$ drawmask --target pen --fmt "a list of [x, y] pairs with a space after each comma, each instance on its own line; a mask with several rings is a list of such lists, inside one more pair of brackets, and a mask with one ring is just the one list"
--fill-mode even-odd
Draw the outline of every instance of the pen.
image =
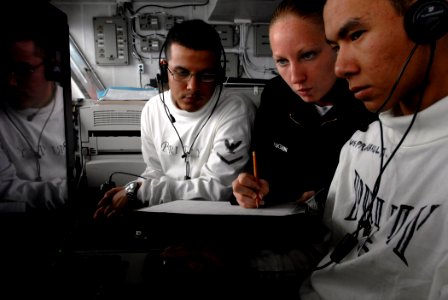
[[[256, 152], [254, 151], [252, 152], [253, 168], [253, 174], [257, 181], [258, 183], [258, 172], [257, 167]], [[259, 204], [261, 200], [257, 194], [257, 196], [255, 201], [256, 203], [256, 207], [259, 208]]]

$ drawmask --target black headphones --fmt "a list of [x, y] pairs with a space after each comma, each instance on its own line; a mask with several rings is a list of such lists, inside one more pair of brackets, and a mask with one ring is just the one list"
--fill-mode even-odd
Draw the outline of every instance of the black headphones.
[[404, 18], [404, 26], [407, 33], [411, 40], [418, 44], [427, 44], [435, 41], [440, 38], [448, 32], [448, 4], [446, 0], [418, 0], [412, 4], [406, 12]]
[[159, 59], [159, 68], [160, 72], [161, 73], [157, 74], [157, 80], [160, 84], [164, 84], [168, 83], [168, 64], [166, 60], [164, 59], [162, 59], [162, 53], [163, 49], [166, 47], [166, 42], [165, 42], [162, 47], [160, 52]]
[[60, 62], [60, 59], [58, 59], [58, 52], [54, 50], [54, 53], [52, 53], [44, 58], [44, 65], [45, 71], [44, 69], [45, 78], [49, 81], [55, 81], [61, 83], [62, 77], [62, 70]]

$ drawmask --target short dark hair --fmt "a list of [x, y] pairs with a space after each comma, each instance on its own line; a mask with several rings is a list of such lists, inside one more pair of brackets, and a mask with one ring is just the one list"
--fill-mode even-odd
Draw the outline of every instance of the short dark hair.
[[[37, 46], [39, 53], [35, 53], [44, 58], [53, 57], [55, 51], [63, 47], [61, 40], [65, 40], [60, 37], [65, 33], [60, 25], [64, 22], [56, 8], [51, 5], [40, 0], [33, 2], [26, 2], [26, 5], [19, 3], [8, 4], [9, 13], [14, 15], [13, 20], [9, 15], [0, 21], [0, 25], [7, 28], [0, 43], [1, 51], [8, 53], [10, 47], [16, 42], [31, 41]], [[21, 15], [19, 19], [15, 17], [17, 13]]]
[[191, 20], [187, 20], [181, 23], [176, 23], [169, 31], [166, 38], [164, 48], [164, 55], [168, 60], [170, 56], [170, 46], [174, 43], [176, 43], [190, 49], [197, 50], [204, 50], [213, 52], [215, 54], [218, 66], [220, 64], [220, 60], [222, 49], [221, 39], [215, 28], [211, 25], [200, 19], [193, 19]]
[[[407, 11], [409, 7], [414, 1], [415, 0], [388, 0], [394, 8], [399, 15], [404, 15], [406, 11]], [[327, 0], [323, 1], [326, 2], [326, 1]]]

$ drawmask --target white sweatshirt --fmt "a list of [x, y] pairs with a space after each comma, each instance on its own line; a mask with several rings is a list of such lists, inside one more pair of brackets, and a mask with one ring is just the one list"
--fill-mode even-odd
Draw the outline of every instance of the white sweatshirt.
[[[58, 87], [53, 101], [39, 110], [33, 108], [21, 110], [14, 110], [7, 106], [0, 108], [0, 212], [24, 212], [27, 208], [50, 209], [56, 208], [66, 202], [67, 196], [66, 176], [67, 178], [66, 161], [64, 109], [62, 88]], [[35, 115], [31, 120], [26, 119], [31, 115]], [[41, 180], [36, 180], [40, 171]], [[39, 158], [34, 154], [38, 150]], [[48, 123], [43, 127], [48, 118]]]
[[[219, 97], [219, 86], [209, 102], [197, 112], [189, 112], [178, 109], [172, 101], [170, 91], [165, 92], [150, 99], [143, 108], [141, 123], [142, 153], [147, 167], [142, 175], [146, 178], [138, 191], [138, 199], [148, 205], [153, 205], [176, 200], [198, 199], [203, 200], [228, 200], [232, 191], [231, 184], [248, 162], [252, 128], [255, 112], [255, 106], [251, 100], [241, 95], [230, 94], [224, 89]], [[190, 167], [189, 175], [191, 179], [185, 181], [186, 171], [186, 163], [182, 152], [181, 140], [188, 155]], [[173, 124], [169, 120], [162, 99], [175, 120]], [[177, 135], [174, 127], [178, 130], [180, 140]]]
[[[418, 113], [415, 123], [383, 174], [378, 194], [373, 203], [372, 215], [369, 219], [372, 226], [371, 235], [366, 238], [361, 230], [358, 245], [338, 264], [333, 264], [322, 270], [314, 272], [309, 281], [302, 287], [302, 299], [448, 299], [448, 98], [446, 97]], [[379, 122], [374, 122], [367, 132], [356, 132], [342, 150], [338, 167], [331, 185], [326, 205], [324, 218], [333, 233], [332, 240], [333, 244], [337, 243], [345, 234], [354, 232], [361, 216], [371, 202], [374, 183], [379, 173], [381, 148]], [[379, 115], [384, 129], [385, 164], [412, 120], [412, 116], [393, 117], [389, 111]], [[320, 266], [330, 260], [328, 256], [321, 261]]]

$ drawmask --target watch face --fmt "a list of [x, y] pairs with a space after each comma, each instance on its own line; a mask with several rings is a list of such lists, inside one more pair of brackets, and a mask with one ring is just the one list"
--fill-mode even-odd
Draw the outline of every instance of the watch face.
[[125, 187], [126, 192], [134, 192], [135, 188], [137, 187], [137, 183], [135, 182], [130, 182], [132, 183], [128, 183]]

